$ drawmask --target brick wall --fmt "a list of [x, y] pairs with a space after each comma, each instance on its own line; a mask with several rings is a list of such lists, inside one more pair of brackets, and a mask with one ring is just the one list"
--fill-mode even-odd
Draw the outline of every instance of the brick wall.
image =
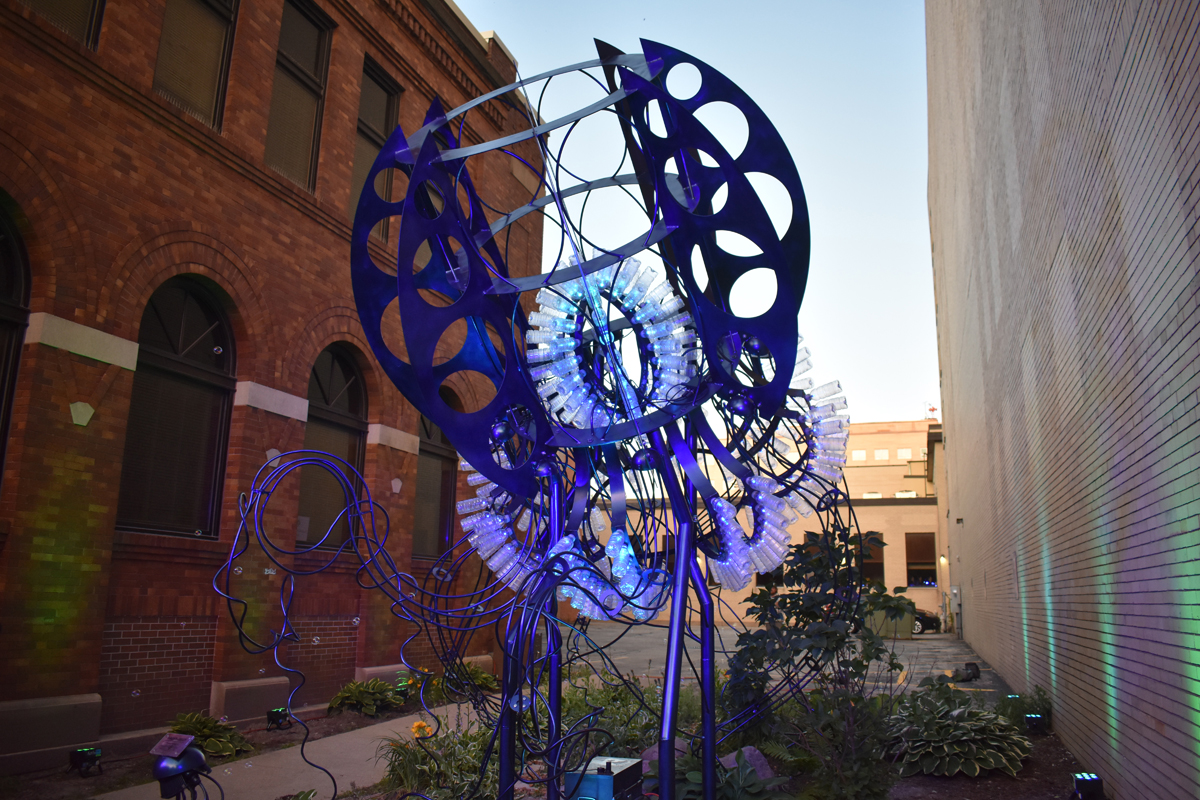
[[112, 617], [105, 621], [99, 665], [99, 681], [103, 702], [103, 727], [108, 733], [164, 726], [180, 712], [203, 712], [208, 708], [216, 627], [216, 617], [174, 616]]
[[[151, 88], [165, 0], [106, 0], [97, 48], [83, 48], [18, 0], [0, 0], [0, 189], [16, 208], [30, 262], [32, 311], [50, 313], [124, 340], [136, 341], [146, 301], [165, 280], [184, 273], [205, 281], [222, 302], [236, 339], [236, 378], [304, 398], [312, 364], [322, 349], [337, 341], [356, 349], [368, 393], [369, 421], [415, 433], [417, 415], [381, 372], [365, 342], [348, 279], [350, 182], [362, 66], [368, 55], [402, 85], [398, 119], [409, 133], [420, 126], [435, 96], [451, 107], [499, 85], [498, 55], [459, 42], [421, 1], [319, 3], [335, 20], [314, 192], [303, 191], [263, 164], [282, 0], [244, 0], [239, 4], [222, 123], [216, 130], [169, 103]], [[205, 708], [211, 681], [246, 680], [279, 673], [266, 659], [246, 656], [210, 581], [230, 549], [239, 520], [237, 501], [270, 450], [297, 449], [304, 442], [304, 422], [250, 406], [235, 406], [230, 421], [218, 541], [114, 531], [133, 372], [42, 344], [27, 344], [23, 350], [0, 499], [0, 646], [0, 701], [100, 691], [104, 704], [104, 733], [161, 724], [177, 711]], [[327, 574], [305, 579], [299, 617], [345, 620], [361, 614], [360, 634], [336, 633], [338, 657], [310, 656], [304, 644], [295, 646], [298, 660], [316, 670], [305, 700], [322, 703], [361, 666], [396, 663], [403, 634], [382, 597], [359, 589], [350, 557]], [[168, 649], [171, 696], [116, 666], [116, 621], [166, 619], [176, 616], [212, 619], [203, 671], [179, 672]], [[368, 444], [363, 477], [392, 523], [388, 549], [400, 570], [408, 570], [416, 459], [410, 453]], [[261, 555], [246, 558], [238, 595], [251, 601], [254, 632], [279, 629], [278, 597], [283, 575]], [[489, 202], [514, 209], [527, 197], [506, 156], [490, 153], [473, 166], [472, 180]], [[494, 103], [468, 120], [462, 138], [470, 145], [514, 131], [523, 121]], [[540, 222], [524, 219], [507, 252], [514, 275], [539, 271]], [[295, 533], [298, 493], [286, 488], [276, 496], [267, 524], [282, 545]], [[88, 401], [97, 411], [86, 427], [72, 423], [69, 405]], [[536, 161], [536, 142], [517, 144], [521, 157]]]
[[953, 582], [962, 586], [965, 637], [1019, 692], [1040, 684], [1054, 695], [1054, 726], [1087, 770], [1098, 772], [1117, 799], [1200, 797], [1200, 656], [1195, 607], [1200, 598], [1200, 369], [1200, 238], [1197, 233], [1200, 168], [1200, 15], [1194, 2], [927, 2], [930, 142], [930, 201], [949, 492]]
[[[304, 684], [292, 700], [292, 707], [327, 703], [344, 684], [354, 679], [357, 644], [361, 622], [358, 617], [332, 616], [292, 617], [293, 627], [300, 641], [287, 645], [284, 665], [304, 672]], [[293, 689], [300, 682], [296, 676], [290, 676]]]

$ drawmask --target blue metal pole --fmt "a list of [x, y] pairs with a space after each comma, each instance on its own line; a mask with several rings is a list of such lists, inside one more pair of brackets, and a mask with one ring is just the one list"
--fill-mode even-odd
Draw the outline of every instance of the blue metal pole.
[[699, 608], [701, 625], [701, 674], [700, 687], [702, 703], [703, 800], [715, 800], [717, 781], [716, 765], [717, 761], [716, 751], [717, 739], [716, 731], [715, 650], [715, 619], [711, 594], [703, 570], [694, 559], [691, 565], [692, 582], [695, 589]]
[[[547, 766], [547, 800], [560, 800], [559, 780], [562, 685], [562, 636], [557, 617], [557, 596], [552, 586], [545, 604], [546, 640], [549, 686], [547, 696], [547, 741], [548, 745]], [[556, 480], [551, 487], [550, 535], [555, 541], [563, 535], [563, 520], [564, 488], [561, 481]]]
[[664, 691], [659, 743], [659, 795], [661, 800], [675, 800], [675, 737], [678, 701], [682, 672], [684, 630], [688, 593], [689, 565], [695, 561], [692, 515], [672, 468], [672, 461], [661, 431], [651, 433], [651, 440], [660, 458], [660, 470], [672, 508], [677, 527], [666, 671], [664, 677]]

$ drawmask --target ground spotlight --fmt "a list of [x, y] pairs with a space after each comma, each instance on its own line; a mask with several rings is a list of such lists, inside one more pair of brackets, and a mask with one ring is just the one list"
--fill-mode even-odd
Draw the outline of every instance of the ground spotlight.
[[1073, 775], [1074, 789], [1072, 800], [1105, 800], [1102, 778], [1092, 773], [1077, 773]]
[[1046, 721], [1042, 715], [1038, 714], [1025, 714], [1026, 730], [1030, 733], [1043, 734], [1047, 732]]
[[69, 752], [69, 767], [68, 772], [77, 770], [81, 776], [86, 777], [94, 767], [103, 775], [103, 769], [100, 760], [102, 753], [101, 748], [80, 748]]
[[267, 731], [274, 728], [285, 729], [292, 727], [292, 721], [288, 709], [282, 708], [271, 709], [267, 711]]

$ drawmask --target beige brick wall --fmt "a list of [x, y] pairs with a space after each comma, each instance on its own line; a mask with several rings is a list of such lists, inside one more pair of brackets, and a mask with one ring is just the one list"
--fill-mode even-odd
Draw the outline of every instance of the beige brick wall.
[[1102, 775], [1113, 798], [1192, 798], [1200, 796], [1200, 668], [1195, 607], [1200, 580], [1198, 401], [1200, 397], [1200, 239], [1197, 226], [1200, 131], [1200, 15], [1194, 2], [991, 2], [927, 2], [930, 145], [929, 193], [943, 396], [952, 580], [963, 587], [965, 638], [1018, 691], [1042, 685], [1054, 694], [1054, 726], [1085, 767]]

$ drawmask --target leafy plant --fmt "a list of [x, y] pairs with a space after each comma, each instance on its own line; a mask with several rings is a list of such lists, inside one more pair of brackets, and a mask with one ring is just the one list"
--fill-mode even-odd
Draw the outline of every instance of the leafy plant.
[[1032, 694], [1001, 698], [994, 706], [994, 712], [1010, 721], [1013, 725], [1019, 727], [1024, 724], [1025, 714], [1040, 714], [1047, 723], [1051, 723], [1052, 711], [1052, 701], [1047, 692], [1040, 686], [1035, 686]]
[[460, 715], [452, 728], [446, 719], [437, 716], [436, 735], [416, 741], [386, 737], [377, 748], [377, 760], [387, 761], [383, 784], [385, 788], [421, 793], [434, 800], [458, 800], [467, 796], [496, 797], [499, 791], [499, 772], [496, 758], [489, 759], [481, 775], [481, 769], [494, 732], [481, 728], [474, 722], [465, 722]]
[[419, 697], [426, 706], [437, 706], [469, 699], [474, 690], [486, 693], [499, 691], [499, 686], [495, 677], [474, 663], [462, 662], [450, 666], [443, 675], [417, 672], [399, 672], [395, 690], [403, 697]]
[[373, 717], [384, 711], [390, 710], [401, 706], [402, 702], [392, 685], [382, 680], [375, 678], [365, 682], [353, 681], [346, 684], [329, 702], [328, 714], [333, 715], [345, 710], [349, 710]]
[[906, 697], [899, 705], [899, 713], [892, 718], [893, 754], [901, 758], [901, 775], [907, 776], [919, 773], [950, 776], [961, 772], [973, 778], [984, 770], [998, 769], [1014, 777], [1030, 751], [1030, 743], [1005, 717], [971, 706], [970, 696], [952, 687], [947, 676], [922, 679], [919, 690]]
[[[717, 777], [716, 797], [720, 800], [786, 800], [789, 796], [776, 790], [789, 780], [785, 777], [778, 777], [765, 780], [761, 779], [756, 771], [746, 760], [740, 749], [736, 754], [734, 768], [730, 769], [719, 763], [716, 767]], [[703, 796], [703, 774], [700, 758], [690, 753], [680, 754], [676, 761], [676, 788], [675, 797], [679, 800], [701, 800]], [[653, 760], [643, 782], [643, 791], [652, 794], [656, 793], [659, 785], [658, 762]]]
[[[730, 660], [730, 678], [721, 702], [729, 715], [747, 722], [757, 716], [769, 731], [767, 738], [781, 741], [789, 751], [803, 751], [815, 766], [811, 796], [840, 800], [883, 800], [895, 779], [895, 770], [887, 758], [888, 722], [895, 700], [890, 675], [904, 668], [878, 630], [864, 623], [871, 617], [893, 623], [914, 612], [912, 601], [887, 594], [878, 583], [862, 589], [861, 553], [884, 544], [878, 533], [857, 534], [842, 526], [827, 537], [809, 532], [804, 544], [793, 546], [782, 568], [782, 591], [774, 594], [762, 588], [748, 599], [748, 615], [759, 622], [760, 628], [739, 635], [739, 649]], [[773, 681], [796, 682], [815, 669], [814, 690], [800, 695], [783, 709], [771, 710], [766, 701], [766, 689]]]
[[248, 752], [255, 748], [242, 736], [235, 726], [196, 712], [178, 714], [171, 726], [170, 732], [195, 736], [195, 744], [210, 755], [233, 756], [240, 752]]
[[887, 797], [896, 777], [894, 766], [886, 751], [889, 740], [888, 713], [892, 700], [887, 694], [864, 697], [845, 687], [818, 689], [810, 692], [795, 713], [781, 716], [771, 725], [771, 738], [780, 744], [773, 746], [763, 745], [763, 751], [777, 753], [780, 747], [794, 753], [793, 763], [809, 767], [813, 778], [807, 797], [823, 800], [880, 800]]

